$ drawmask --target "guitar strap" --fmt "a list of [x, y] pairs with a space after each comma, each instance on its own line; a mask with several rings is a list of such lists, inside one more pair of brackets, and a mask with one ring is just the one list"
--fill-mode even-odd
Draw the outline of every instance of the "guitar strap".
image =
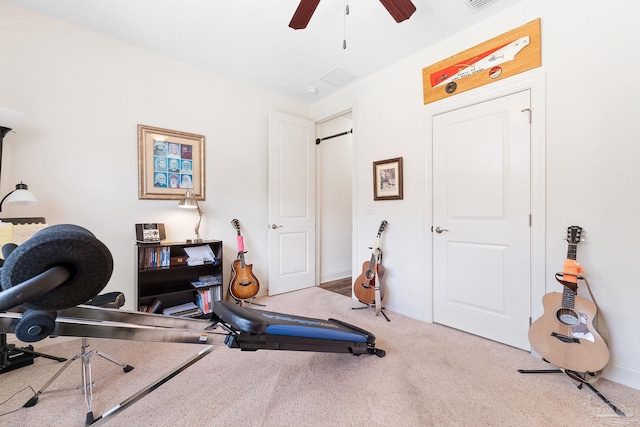
[[[579, 274], [584, 273], [584, 269], [576, 260], [566, 259], [563, 266], [563, 273], [556, 273], [556, 279], [558, 282], [572, 290], [577, 295], [577, 280], [584, 278]], [[565, 278], [565, 275], [570, 277]]]
[[238, 257], [238, 259], [241, 253], [246, 253], [245, 247], [244, 245], [243, 236], [237, 235], [239, 236], [236, 236], [237, 243]]
[[376, 267], [374, 268], [375, 282], [374, 290], [375, 292], [375, 316], [379, 315], [382, 309], [382, 305], [380, 287], [380, 281], [378, 275], [378, 269], [377, 265], [381, 265], [382, 256], [382, 252], [379, 246], [374, 248], [374, 251], [376, 255]]

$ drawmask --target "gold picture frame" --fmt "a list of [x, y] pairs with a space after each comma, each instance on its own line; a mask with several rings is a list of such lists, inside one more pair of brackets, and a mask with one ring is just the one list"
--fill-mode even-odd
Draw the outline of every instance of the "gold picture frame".
[[193, 190], [196, 200], [205, 200], [205, 137], [201, 135], [138, 124], [139, 183], [139, 199], [176, 200], [180, 199], [184, 196], [187, 189]]
[[373, 162], [374, 200], [399, 200], [403, 199], [403, 168], [402, 157]]

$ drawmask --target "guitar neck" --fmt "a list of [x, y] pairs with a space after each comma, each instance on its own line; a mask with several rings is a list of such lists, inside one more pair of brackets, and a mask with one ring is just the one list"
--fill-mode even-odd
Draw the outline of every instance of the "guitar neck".
[[[563, 287], [562, 303], [562, 307], [573, 309], [575, 305], [575, 298], [576, 292], [575, 292], [567, 286]], [[577, 261], [577, 244], [573, 243], [569, 243], [567, 251], [567, 259], [571, 261]], [[571, 277], [564, 280], [573, 282], [577, 282], [577, 277]]]
[[569, 287], [565, 286], [563, 288], [562, 303], [562, 307], [566, 308], [573, 309], [575, 305], [575, 295], [576, 295]]

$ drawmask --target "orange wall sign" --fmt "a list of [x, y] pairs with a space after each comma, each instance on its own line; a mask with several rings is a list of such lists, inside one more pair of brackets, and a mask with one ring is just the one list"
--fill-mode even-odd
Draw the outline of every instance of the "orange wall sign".
[[540, 18], [531, 22], [427, 67], [422, 69], [423, 79], [424, 105], [436, 101], [535, 68], [541, 66], [540, 25]]

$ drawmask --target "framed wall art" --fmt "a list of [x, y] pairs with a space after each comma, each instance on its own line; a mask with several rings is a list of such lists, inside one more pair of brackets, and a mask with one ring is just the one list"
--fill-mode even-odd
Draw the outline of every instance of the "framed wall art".
[[374, 195], [374, 200], [394, 200], [403, 199], [403, 178], [402, 157], [373, 162], [373, 169]]
[[139, 184], [139, 199], [177, 200], [184, 197], [186, 189], [192, 189], [197, 200], [205, 200], [205, 137], [201, 135], [142, 125], [138, 125]]
[[423, 97], [426, 104], [470, 90], [541, 66], [541, 25], [539, 18], [535, 20], [429, 66], [423, 69]]

